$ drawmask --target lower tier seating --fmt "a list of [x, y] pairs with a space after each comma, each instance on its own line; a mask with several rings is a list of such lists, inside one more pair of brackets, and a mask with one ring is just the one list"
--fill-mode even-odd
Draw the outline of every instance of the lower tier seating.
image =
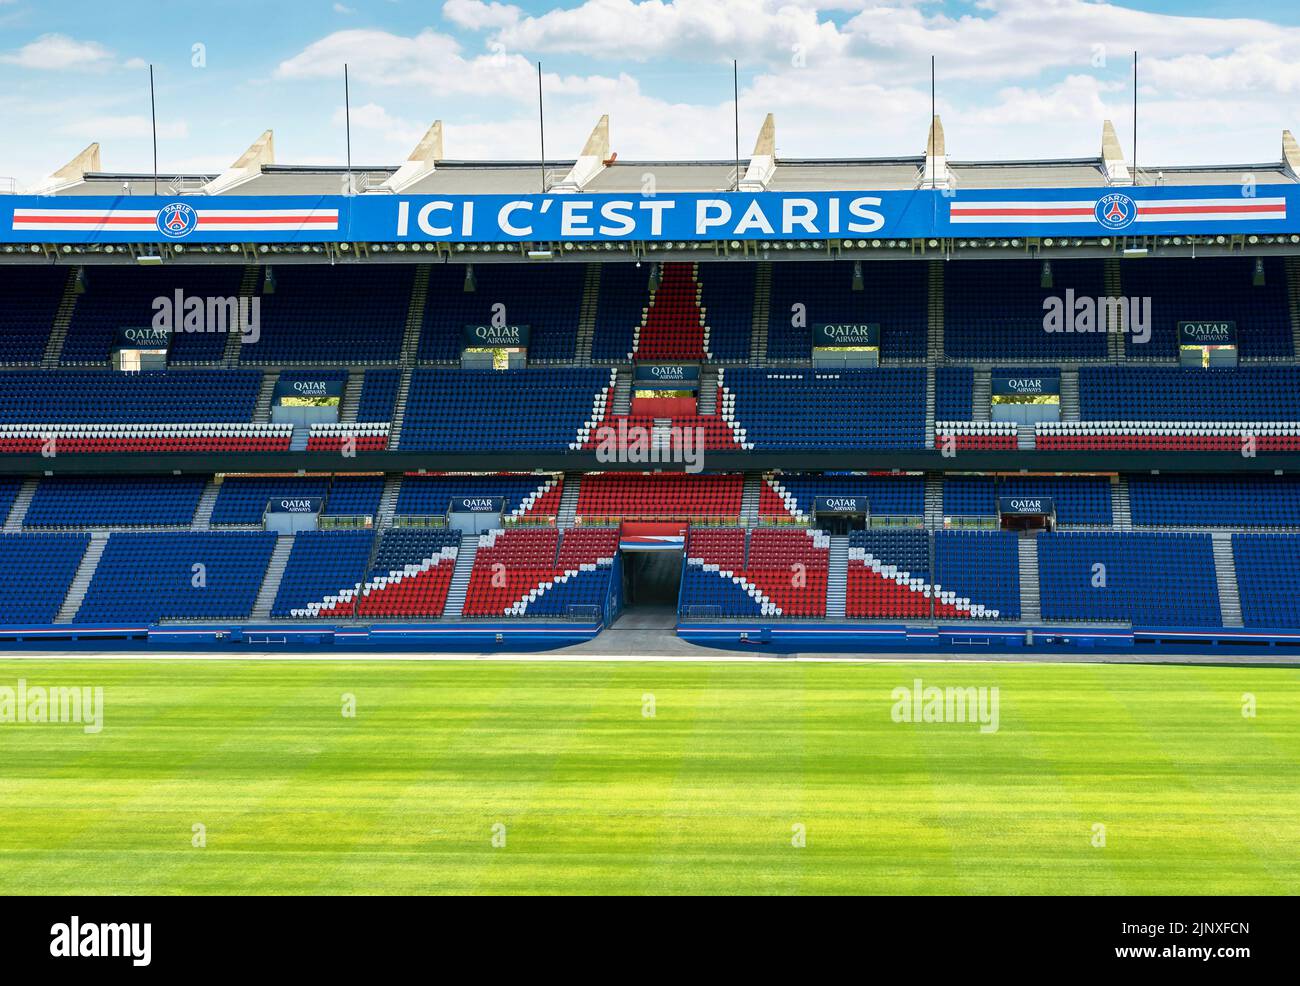
[[305, 531], [296, 535], [271, 610], [271, 616], [276, 618], [317, 616], [320, 609], [335, 606], [344, 590], [355, 595], [364, 579], [373, 543], [373, 531], [367, 530], [317, 531]]
[[1239, 590], [1243, 623], [1247, 628], [1300, 628], [1300, 535], [1235, 534], [1232, 538], [1233, 557]]
[[7, 626], [53, 624], [64, 601], [90, 540], [87, 534], [17, 533], [0, 533], [0, 599], [4, 600], [0, 613], [0, 624]]
[[825, 616], [829, 560], [829, 540], [822, 532], [811, 529], [760, 528], [748, 534], [744, 529], [692, 528], [686, 544], [686, 559], [680, 601], [681, 613], [688, 616], [742, 617], [755, 615], [811, 618]]
[[500, 617], [505, 616], [558, 617], [568, 615], [573, 607], [603, 607], [608, 595], [618, 541], [618, 529], [574, 528], [565, 529], [523, 527], [481, 534], [462, 614], [467, 617]]
[[1208, 534], [1125, 532], [1052, 532], [1038, 535], [1038, 553], [1042, 616], [1048, 620], [1119, 621], [1145, 626], [1218, 626], [1222, 624], [1211, 538]]
[[245, 619], [249, 618], [277, 539], [271, 532], [197, 532], [149, 533], [117, 533], [111, 534], [75, 620], [79, 623], [152, 623], [165, 619]]

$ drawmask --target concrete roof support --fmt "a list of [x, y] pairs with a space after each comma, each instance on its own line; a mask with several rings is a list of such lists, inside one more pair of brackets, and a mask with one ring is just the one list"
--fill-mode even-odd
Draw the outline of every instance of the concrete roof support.
[[262, 166], [275, 163], [273, 133], [268, 129], [233, 163], [231, 167], [207, 184], [200, 190], [202, 194], [214, 195], [226, 192], [238, 185], [260, 175]]
[[757, 192], [766, 190], [776, 170], [775, 146], [775, 126], [773, 114], [769, 113], [765, 118], [761, 128], [747, 169], [739, 184], [740, 191]]
[[598, 174], [603, 170], [611, 159], [608, 114], [604, 114], [598, 121], [588, 138], [581, 153], [566, 176], [551, 188], [552, 193], [578, 193]]
[[1124, 158], [1122, 149], [1112, 122], [1106, 119], [1103, 124], [1101, 151], [1103, 167], [1108, 183], [1118, 185], [1133, 185], [1133, 179]]
[[96, 142], [90, 144], [65, 165], [28, 190], [28, 194], [52, 194], [81, 182], [85, 174], [99, 172], [101, 168], [100, 161], [100, 145]]
[[1284, 130], [1282, 134], [1282, 162], [1287, 171], [1296, 179], [1300, 181], [1300, 147], [1290, 130]]
[[443, 160], [443, 122], [437, 119], [430, 127], [403, 164], [377, 190], [381, 192], [401, 192], [422, 178], [430, 172], [436, 170], [437, 162]]
[[955, 183], [947, 164], [944, 134], [940, 117], [936, 114], [933, 118], [927, 141], [923, 178], [923, 187], [952, 188]]

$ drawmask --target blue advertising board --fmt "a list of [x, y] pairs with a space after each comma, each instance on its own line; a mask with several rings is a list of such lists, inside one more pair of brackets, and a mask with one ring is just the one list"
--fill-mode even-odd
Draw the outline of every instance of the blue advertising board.
[[575, 194], [409, 196], [382, 194], [302, 196], [0, 196], [0, 243], [461, 242], [571, 242], [854, 239], [863, 238], [986, 237], [1300, 232], [1300, 187], [1241, 185], [1018, 189], [676, 193], [651, 195]]

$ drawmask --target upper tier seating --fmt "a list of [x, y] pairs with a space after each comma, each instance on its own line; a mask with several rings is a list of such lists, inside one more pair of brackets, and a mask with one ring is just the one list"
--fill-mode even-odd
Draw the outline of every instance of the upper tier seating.
[[[61, 355], [63, 364], [108, 362], [119, 329], [151, 327], [156, 314], [155, 299], [165, 298], [172, 306], [173, 330], [167, 358], [170, 364], [189, 362], [220, 362], [232, 327], [228, 322], [229, 309], [218, 313], [216, 299], [238, 299], [243, 268], [235, 265], [185, 266], [167, 265], [160, 267], [89, 266], [84, 269], [85, 291], [76, 298]], [[203, 303], [203, 320], [201, 326], [182, 322], [185, 312], [175, 310], [175, 293], [180, 290], [185, 300], [198, 299]], [[209, 315], [209, 299], [214, 307]]]
[[436, 264], [431, 267], [428, 299], [425, 306], [422, 332], [418, 352], [419, 359], [427, 361], [458, 361], [462, 351], [465, 326], [489, 324], [498, 312], [506, 325], [529, 325], [528, 360], [535, 363], [572, 360], [584, 289], [586, 265], [578, 263], [535, 265], [483, 263], [473, 266], [473, 291], [466, 291], [466, 266], [461, 264]]
[[41, 362], [47, 345], [54, 319], [70, 275], [65, 267], [0, 265], [0, 364], [35, 364]]
[[887, 359], [925, 359], [927, 342], [928, 280], [927, 263], [910, 261], [863, 262], [863, 290], [853, 291], [853, 263], [849, 261], [785, 261], [771, 264], [771, 293], [769, 309], [767, 358], [771, 361], [808, 359], [811, 355], [813, 326], [817, 324], [850, 323], [880, 323], [881, 357]]
[[731, 518], [740, 516], [743, 495], [744, 477], [739, 474], [712, 475], [676, 473], [648, 474], [624, 473], [587, 474], [581, 482], [576, 511], [578, 518], [602, 518], [684, 520], [694, 517]]
[[317, 616], [319, 607], [333, 605], [345, 589], [355, 593], [364, 579], [373, 544], [373, 530], [315, 531], [297, 533], [270, 613], [273, 618], [300, 618]]
[[666, 263], [660, 265], [660, 285], [652, 294], [644, 323], [634, 331], [633, 350], [627, 356], [640, 360], [678, 360], [701, 361], [711, 358], [704, 316], [700, 303], [701, 289], [695, 277], [695, 264]]
[[1138, 367], [1109, 366], [1081, 368], [1079, 374], [1080, 420], [1098, 422], [1221, 422], [1300, 421], [1300, 366], [1249, 365], [1230, 369], [1204, 369], [1154, 366]]
[[3, 527], [3, 522], [7, 519], [22, 486], [22, 480], [18, 477], [12, 477], [0, 476], [0, 527]]
[[1300, 535], [1233, 534], [1232, 545], [1244, 626], [1256, 628], [1300, 628]]
[[1208, 534], [1108, 532], [1051, 532], [1038, 535], [1038, 551], [1042, 617], [1049, 620], [1121, 621], [1143, 626], [1221, 626], [1221, 619], [1211, 538]]
[[104, 370], [57, 371], [21, 370], [0, 374], [0, 422], [51, 424], [60, 423], [92, 423], [135, 424], [159, 422], [190, 423], [249, 422], [253, 415], [263, 375], [255, 370], [175, 370], [126, 373]]
[[1130, 335], [1124, 336], [1128, 358], [1171, 358], [1178, 353], [1178, 321], [1236, 321], [1239, 355], [1245, 358], [1294, 356], [1285, 268], [1283, 258], [1264, 258], [1265, 285], [1253, 285], [1256, 257], [1217, 257], [1191, 259], [1145, 259], [1121, 264], [1120, 275], [1123, 295], [1132, 298], [1151, 297], [1151, 336], [1145, 344]]
[[934, 532], [934, 576], [937, 602], [954, 606], [965, 616], [1017, 619], [1021, 613], [1018, 544], [1018, 535], [1007, 531], [944, 531]]
[[811, 518], [816, 498], [831, 496], [866, 496], [871, 514], [878, 516], [922, 516], [924, 512], [924, 476], [815, 475], [790, 473], [768, 477], [760, 489], [759, 512], [761, 517], [776, 517], [793, 516], [799, 519]]
[[402, 479], [395, 510], [397, 516], [420, 515], [446, 515], [452, 497], [504, 497], [504, 513], [516, 516], [556, 516], [558, 512], [563, 483], [561, 478], [553, 475], [515, 474], [502, 473], [481, 475], [459, 474], [408, 475]]
[[1041, 287], [1042, 263], [1035, 260], [1003, 260], [947, 263], [944, 267], [944, 355], [956, 359], [1049, 360], [1105, 359], [1108, 354], [1108, 335], [1104, 332], [1047, 332], [1044, 325], [1044, 299], [1051, 297], [1065, 298], [1066, 291], [1072, 289], [1077, 297], [1097, 298], [1104, 295], [1102, 260], [1066, 260], [1052, 259], [1053, 288]]
[[357, 422], [387, 422], [392, 420], [401, 381], [401, 371], [396, 369], [370, 369], [364, 372], [363, 383], [356, 418]]
[[705, 312], [709, 343], [708, 347], [713, 359], [719, 361], [745, 361], [749, 360], [754, 311], [756, 268], [752, 263], [699, 263], [697, 276], [702, 290], [701, 301]]
[[112, 533], [75, 619], [79, 623], [153, 623], [165, 619], [245, 619], [250, 615], [276, 542], [276, 535], [270, 532], [236, 532]]
[[918, 368], [827, 371], [797, 370], [788, 371], [742, 368], [727, 371], [720, 414], [726, 422], [739, 424], [747, 448], [780, 449], [924, 448], [927, 443], [925, 432], [925, 370]]
[[405, 265], [369, 265], [361, 266], [336, 265], [324, 266], [278, 265], [274, 267], [274, 293], [260, 295], [260, 339], [240, 346], [240, 360], [245, 363], [371, 363], [396, 362], [400, 357], [415, 268]]
[[24, 527], [190, 526], [206, 483], [206, 476], [47, 476], [39, 482], [24, 519]]
[[0, 533], [0, 597], [4, 602], [0, 614], [0, 623], [7, 626], [53, 624], [64, 601], [90, 540], [87, 534]]
[[598, 398], [610, 385], [610, 370], [592, 367], [498, 371], [454, 371], [417, 368], [412, 376], [400, 447], [406, 451], [452, 451], [475, 452], [514, 450], [567, 450], [575, 442], [580, 428], [593, 422]]
[[1300, 476], [1244, 476], [1238, 477], [1133, 475], [1128, 482], [1133, 524], [1149, 526], [1300, 526]]
[[333, 516], [369, 516], [374, 517], [378, 515], [384, 488], [384, 478], [380, 476], [335, 476], [331, 481], [322, 513]]
[[650, 267], [631, 263], [601, 263], [600, 284], [592, 346], [592, 359], [602, 361], [624, 361], [633, 350], [635, 330], [641, 323], [644, 309], [649, 305], [649, 281]]

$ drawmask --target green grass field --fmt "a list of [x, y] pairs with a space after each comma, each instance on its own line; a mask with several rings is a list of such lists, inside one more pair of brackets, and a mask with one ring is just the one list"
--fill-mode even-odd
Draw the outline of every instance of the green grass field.
[[[0, 891], [6, 893], [394, 893], [755, 892], [1296, 894], [1300, 888], [1300, 672], [1294, 669], [961, 664], [889, 665], [0, 661], [0, 686], [103, 686], [104, 730], [92, 736], [73, 724], [0, 723]], [[999, 687], [1000, 729], [985, 735], [969, 723], [896, 723], [890, 691], [920, 676], [925, 685]], [[1244, 693], [1255, 695], [1257, 717], [1242, 716]], [[195, 823], [206, 827], [206, 848], [191, 845]], [[345, 692], [356, 696], [356, 717], [342, 715]], [[654, 695], [655, 717], [642, 715], [645, 695]], [[795, 825], [804, 826], [806, 845], [793, 846]], [[497, 825], [504, 825], [505, 846], [492, 846]]]

